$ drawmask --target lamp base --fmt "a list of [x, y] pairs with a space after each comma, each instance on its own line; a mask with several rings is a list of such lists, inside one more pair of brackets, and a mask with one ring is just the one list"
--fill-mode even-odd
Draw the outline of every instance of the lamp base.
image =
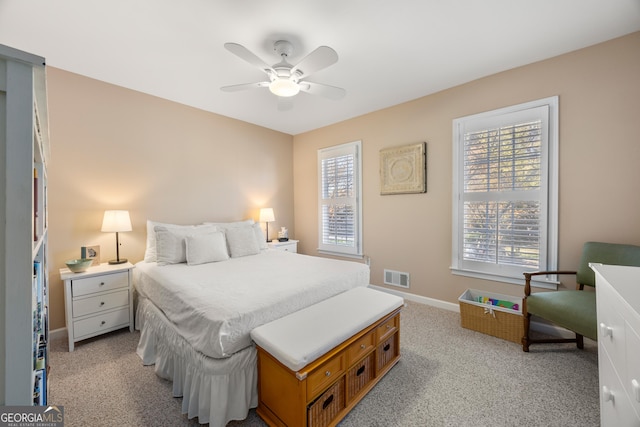
[[128, 260], [126, 259], [113, 259], [115, 260], [110, 260], [109, 259], [108, 264], [113, 265], [118, 264], [122, 264], [128, 262]]

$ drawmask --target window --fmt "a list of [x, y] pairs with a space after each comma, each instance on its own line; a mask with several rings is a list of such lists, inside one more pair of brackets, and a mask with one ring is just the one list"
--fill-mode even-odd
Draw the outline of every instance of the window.
[[[554, 97], [457, 119], [453, 123], [454, 163], [452, 273], [514, 283], [522, 283], [524, 271], [555, 270], [557, 266], [557, 132], [558, 98]], [[555, 278], [545, 279], [552, 286]]]
[[358, 141], [318, 150], [319, 212], [319, 251], [330, 254], [362, 257], [361, 162], [361, 142]]

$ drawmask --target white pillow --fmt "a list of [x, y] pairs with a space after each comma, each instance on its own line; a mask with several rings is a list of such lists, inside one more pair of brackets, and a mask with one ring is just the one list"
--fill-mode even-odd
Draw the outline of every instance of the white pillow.
[[162, 226], [167, 228], [176, 229], [193, 229], [197, 226], [191, 225], [178, 225], [158, 222], [147, 220], [147, 236], [145, 253], [144, 260], [146, 262], [156, 262], [157, 260], [156, 235], [155, 230], [155, 226]]
[[260, 228], [260, 224], [256, 223], [252, 225], [254, 230], [255, 235], [259, 248], [259, 249], [263, 250], [264, 249], [268, 249], [268, 245], [264, 234], [261, 227]]
[[204, 234], [187, 235], [185, 239], [186, 259], [188, 265], [195, 265], [207, 263], [223, 261], [229, 259], [229, 255], [227, 251], [225, 236], [223, 232], [217, 231]]
[[209, 225], [213, 225], [217, 227], [221, 230], [225, 231], [230, 228], [244, 227], [248, 225], [252, 225], [256, 222], [252, 219], [247, 219], [247, 220], [228, 222], [205, 222], [202, 224]]
[[230, 251], [230, 256], [233, 258], [256, 254], [260, 253], [260, 248], [258, 244], [253, 226], [246, 226], [244, 227], [233, 227], [229, 228], [225, 231], [227, 243]]
[[218, 229], [214, 226], [184, 227], [175, 228], [175, 227], [160, 226], [156, 225], [154, 228], [156, 239], [156, 262], [160, 265], [182, 263], [186, 262], [186, 255], [185, 238], [189, 235], [194, 235], [210, 233]]

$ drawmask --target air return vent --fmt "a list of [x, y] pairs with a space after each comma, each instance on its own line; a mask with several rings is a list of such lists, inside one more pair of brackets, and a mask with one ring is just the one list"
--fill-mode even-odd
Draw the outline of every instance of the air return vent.
[[384, 272], [384, 284], [391, 285], [405, 288], [409, 288], [410, 278], [409, 273], [385, 269]]

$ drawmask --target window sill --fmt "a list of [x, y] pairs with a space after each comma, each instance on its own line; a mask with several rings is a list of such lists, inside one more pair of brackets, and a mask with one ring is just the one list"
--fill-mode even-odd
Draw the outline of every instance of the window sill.
[[356, 259], [364, 259], [364, 255], [353, 254], [349, 254], [340, 252], [336, 252], [318, 249], [317, 250], [319, 254], [334, 256], [337, 257], [342, 257]]
[[[452, 274], [474, 278], [507, 283], [524, 286], [525, 282], [524, 278], [506, 276], [502, 276], [490, 273], [478, 271], [466, 270], [459, 269], [452, 267], [450, 267]], [[557, 290], [560, 282], [551, 278], [555, 276], [549, 276], [549, 278], [545, 280], [531, 280], [531, 287], [547, 289]]]

